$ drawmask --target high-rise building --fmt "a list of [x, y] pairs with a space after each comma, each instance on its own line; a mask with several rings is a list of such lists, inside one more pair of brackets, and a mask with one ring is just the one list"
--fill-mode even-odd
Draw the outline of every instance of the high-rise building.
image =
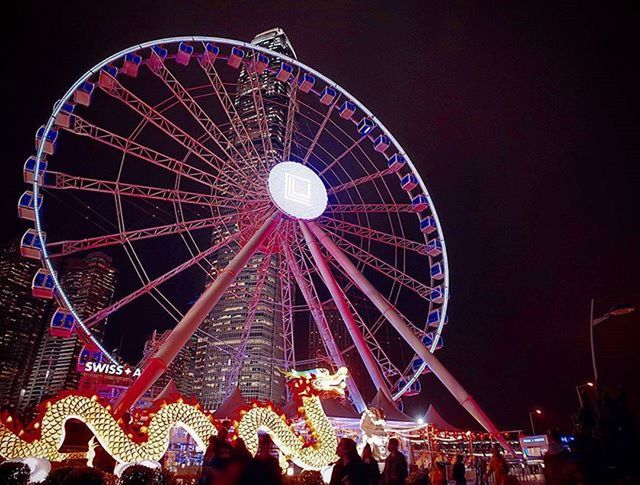
[[32, 280], [35, 273], [41, 266], [39, 261], [25, 258], [20, 253], [18, 240], [9, 243], [0, 249], [0, 407], [14, 407], [28, 378], [28, 371], [32, 366], [38, 344], [45, 328], [44, 318], [49, 301], [32, 297], [31, 288]]
[[[285, 402], [285, 385], [283, 376], [279, 371], [284, 362], [284, 342], [282, 312], [280, 305], [280, 283], [278, 278], [279, 254], [273, 254], [267, 263], [265, 253], [260, 251], [252, 258], [203, 323], [197, 338], [193, 392], [206, 409], [217, 409], [236, 384], [247, 399], [268, 400], [280, 404]], [[235, 107], [249, 137], [240, 141], [235, 133], [229, 133], [229, 138], [236, 147], [251, 144], [256, 149], [245, 155], [257, 165], [261, 162], [255, 158], [255, 154], [271, 163], [272, 159], [281, 157], [285, 137], [290, 85], [279, 81], [267, 70], [253, 79], [243, 64], [239, 74], [234, 102]], [[251, 43], [294, 57], [295, 53], [284, 31], [276, 28], [257, 35]], [[236, 352], [242, 345], [242, 337], [250, 309], [250, 303], [260, 279], [261, 274], [265, 275], [262, 286], [261, 297], [255, 312], [245, 351], [241, 357]], [[214, 254], [210, 259], [212, 269], [209, 282], [229, 263], [235, 254], [235, 249], [224, 248]], [[269, 128], [268, 141], [262, 136], [258, 109], [254, 100], [258, 86]], [[238, 222], [229, 225], [213, 237], [213, 244], [239, 230]], [[271, 58], [270, 67], [277, 70], [281, 63], [279, 59]]]
[[[76, 389], [80, 378], [77, 366], [78, 357], [83, 347], [83, 343], [77, 336], [65, 337], [54, 336], [46, 331], [38, 348], [37, 353], [25, 391], [20, 401], [20, 408], [30, 409], [46, 398], [52, 397], [64, 390]], [[100, 252], [93, 252], [82, 258], [69, 258], [63, 263], [60, 279], [60, 283], [74, 308], [81, 318], [86, 318], [109, 305], [112, 301], [116, 282], [116, 270], [110, 257]], [[95, 335], [102, 339], [107, 321], [103, 321], [91, 329]]]

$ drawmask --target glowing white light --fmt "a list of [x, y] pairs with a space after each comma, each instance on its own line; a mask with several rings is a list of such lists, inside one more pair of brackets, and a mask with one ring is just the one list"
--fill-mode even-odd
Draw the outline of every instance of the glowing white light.
[[273, 201], [279, 209], [288, 215], [298, 219], [310, 220], [319, 217], [326, 209], [328, 197], [326, 189], [321, 179], [313, 170], [306, 166], [295, 162], [283, 162], [274, 166], [269, 173], [268, 186], [271, 197]]
[[417, 421], [420, 425], [424, 424], [424, 420], [421, 416], [420, 419], [419, 417]]

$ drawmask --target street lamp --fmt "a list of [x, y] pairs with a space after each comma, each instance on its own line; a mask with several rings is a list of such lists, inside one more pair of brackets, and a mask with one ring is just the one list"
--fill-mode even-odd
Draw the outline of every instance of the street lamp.
[[534, 422], [533, 418], [534, 414], [541, 415], [542, 413], [543, 412], [539, 409], [535, 409], [534, 411], [530, 412], [529, 411], [529, 415], [532, 431], [532, 435], [534, 435], [536, 434], [535, 429]]
[[582, 396], [580, 392], [580, 389], [586, 387], [594, 387], [594, 383], [592, 382], [587, 382], [587, 383], [576, 386], [576, 391], [578, 395], [580, 407], [581, 409], [583, 406], [583, 401]]
[[613, 307], [606, 313], [598, 318], [594, 319], [594, 299], [591, 299], [590, 324], [589, 331], [590, 329], [590, 335], [591, 351], [593, 371], [595, 384], [597, 385], [598, 381], [597, 367], [596, 364], [594, 340], [594, 327], [612, 316], [621, 316], [633, 312], [636, 308], [631, 305], [617, 305]]

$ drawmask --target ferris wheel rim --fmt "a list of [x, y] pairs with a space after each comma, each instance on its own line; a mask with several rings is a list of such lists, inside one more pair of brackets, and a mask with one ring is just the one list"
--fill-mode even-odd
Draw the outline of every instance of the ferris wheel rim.
[[[104, 66], [132, 52], [158, 45], [192, 41], [197, 42], [211, 42], [246, 48], [274, 56], [290, 63], [316, 76], [328, 85], [333, 87], [355, 104], [366, 116], [372, 120], [389, 139], [400, 155], [404, 157], [411, 171], [417, 179], [418, 183], [424, 194], [428, 196], [429, 192], [423, 180], [411, 159], [384, 124], [362, 103], [344, 88], [313, 68], [297, 60], [275, 51], [246, 42], [218, 37], [204, 36], [178, 36], [154, 40], [135, 45], [120, 51], [106, 58], [87, 71], [74, 83], [60, 100], [54, 106], [53, 111], [45, 125], [44, 136], [52, 129], [56, 117], [65, 102], [69, 100], [81, 84], [94, 75]], [[40, 210], [36, 208], [34, 215], [36, 229], [43, 254], [42, 258], [54, 281], [55, 286], [64, 304], [73, 314], [83, 331], [97, 347], [110, 361], [115, 362], [114, 357], [105, 349], [103, 345], [84, 324], [69, 301], [59, 282], [48, 252], [44, 239]], [[444, 233], [435, 207], [432, 203], [431, 212], [435, 222], [442, 247], [442, 262], [444, 266], [444, 277], [443, 286], [444, 298], [441, 306], [442, 314], [436, 330], [436, 336], [430, 350], [434, 351], [440, 337], [446, 319], [449, 294], [449, 273], [447, 252]], [[427, 367], [424, 363], [407, 384], [395, 394], [394, 399], [400, 398]], [[33, 190], [36, 200], [40, 192], [38, 173], [41, 165], [36, 162]], [[42, 160], [44, 144], [39, 144], [36, 157], [38, 162]]]

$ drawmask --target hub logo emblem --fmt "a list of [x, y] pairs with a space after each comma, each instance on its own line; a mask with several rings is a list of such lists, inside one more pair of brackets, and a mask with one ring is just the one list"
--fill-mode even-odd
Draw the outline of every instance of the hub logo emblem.
[[284, 195], [285, 199], [302, 204], [306, 206], [311, 206], [311, 181], [303, 177], [289, 173], [285, 173]]
[[284, 214], [297, 219], [312, 220], [320, 216], [326, 209], [328, 200], [327, 191], [323, 182], [319, 175], [310, 167], [298, 162], [281, 162], [272, 167], [268, 177], [268, 190], [272, 201]]

